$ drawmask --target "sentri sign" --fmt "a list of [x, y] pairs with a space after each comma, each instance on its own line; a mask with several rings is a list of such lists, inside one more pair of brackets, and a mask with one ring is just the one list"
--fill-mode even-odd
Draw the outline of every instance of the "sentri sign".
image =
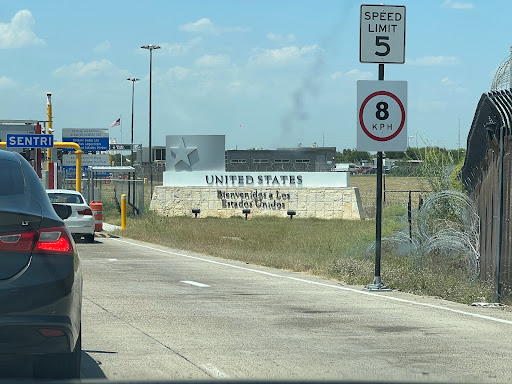
[[282, 187], [301, 188], [305, 187], [309, 188], [320, 187], [349, 187], [349, 177], [348, 172], [307, 172], [303, 173], [293, 172], [230, 172], [217, 173], [209, 172], [174, 172], [170, 173], [164, 172], [164, 186], [181, 187], [187, 186], [204, 187], [225, 187], [229, 188], [252, 187]]
[[49, 148], [53, 147], [53, 135], [31, 134], [26, 134], [22, 135], [18, 134], [7, 134], [7, 147], [30, 148]]

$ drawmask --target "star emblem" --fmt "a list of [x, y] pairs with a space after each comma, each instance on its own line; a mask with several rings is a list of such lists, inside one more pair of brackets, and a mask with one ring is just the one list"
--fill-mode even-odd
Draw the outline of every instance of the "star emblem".
[[181, 137], [181, 139], [178, 145], [178, 147], [170, 147], [172, 157], [175, 159], [174, 164], [175, 168], [180, 162], [182, 162], [188, 166], [191, 167], [189, 156], [191, 153], [197, 150], [197, 147], [187, 147], [186, 145], [183, 137]]

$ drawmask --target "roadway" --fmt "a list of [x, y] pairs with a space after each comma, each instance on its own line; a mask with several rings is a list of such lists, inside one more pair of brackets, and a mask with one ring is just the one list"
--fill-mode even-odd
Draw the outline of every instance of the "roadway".
[[398, 292], [374, 293], [315, 277], [199, 255], [121, 238], [96, 238], [95, 244], [78, 244], [84, 273], [82, 378], [105, 378], [118, 380], [239, 378], [252, 379], [334, 379], [484, 382], [510, 382], [512, 378], [512, 312], [496, 309], [480, 308]]

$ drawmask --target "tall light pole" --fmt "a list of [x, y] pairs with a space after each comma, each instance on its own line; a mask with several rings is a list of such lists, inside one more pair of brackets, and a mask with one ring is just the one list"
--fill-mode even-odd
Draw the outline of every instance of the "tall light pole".
[[130, 164], [133, 168], [134, 163], [133, 154], [134, 132], [134, 128], [133, 130], [134, 124], [134, 86], [135, 82], [141, 80], [138, 78], [133, 77], [131, 78], [127, 78], [128, 81], [132, 81], [132, 104], [131, 125], [131, 155]]
[[150, 73], [149, 92], [149, 159], [151, 172], [150, 181], [151, 187], [150, 191], [150, 195], [152, 198], [153, 190], [153, 167], [152, 144], [152, 129], [151, 122], [152, 114], [151, 110], [152, 82], [152, 51], [155, 49], [160, 49], [161, 47], [157, 45], [147, 45], [140, 47], [143, 49], [148, 49], [150, 53], [150, 68], [149, 75]]

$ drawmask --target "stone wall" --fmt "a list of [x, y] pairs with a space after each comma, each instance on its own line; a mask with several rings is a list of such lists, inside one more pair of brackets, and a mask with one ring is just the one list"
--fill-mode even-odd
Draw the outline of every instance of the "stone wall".
[[192, 209], [201, 209], [199, 217], [222, 217], [243, 216], [242, 209], [250, 209], [250, 216], [269, 216], [288, 217], [287, 210], [295, 210], [297, 218], [347, 219], [358, 220], [365, 218], [358, 188], [292, 188], [288, 187], [274, 188], [226, 188], [204, 187], [168, 187], [164, 186], [155, 188], [150, 208], [159, 214], [167, 216], [192, 216]]

